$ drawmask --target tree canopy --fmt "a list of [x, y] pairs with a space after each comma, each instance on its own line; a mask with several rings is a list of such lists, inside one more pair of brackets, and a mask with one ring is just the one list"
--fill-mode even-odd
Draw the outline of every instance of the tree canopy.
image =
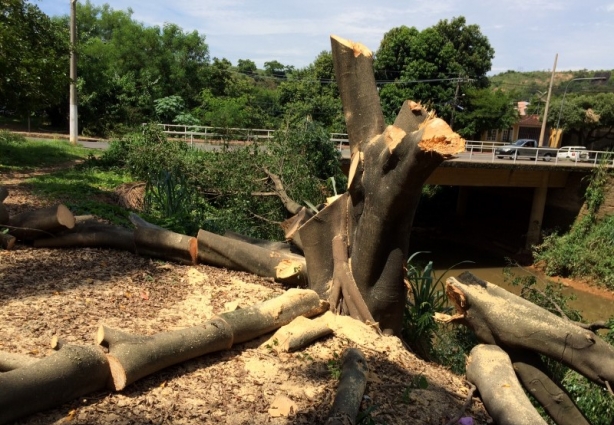
[[386, 33], [376, 53], [374, 67], [377, 80], [383, 84], [380, 93], [385, 115], [389, 120], [396, 114], [399, 106], [405, 99], [413, 99], [434, 107], [441, 116], [449, 120], [452, 115], [452, 109], [458, 106], [459, 95], [463, 94], [468, 86], [482, 88], [488, 85], [486, 74], [491, 68], [491, 61], [494, 56], [494, 50], [477, 25], [467, 25], [465, 18], [461, 16], [449, 20], [442, 20], [437, 24], [422, 31], [404, 26], [395, 28]]
[[24, 116], [37, 110], [41, 110], [60, 101], [67, 89], [69, 83], [66, 67], [69, 58], [68, 29], [49, 18], [37, 6], [21, 0], [3, 0], [0, 5], [0, 108], [5, 108]]

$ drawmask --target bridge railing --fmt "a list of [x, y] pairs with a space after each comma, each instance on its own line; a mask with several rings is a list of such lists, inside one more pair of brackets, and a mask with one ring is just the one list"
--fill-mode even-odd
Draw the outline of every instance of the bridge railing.
[[[614, 152], [606, 151], [596, 151], [588, 150], [576, 151], [574, 158], [559, 158], [557, 154], [560, 149], [547, 147], [542, 147], [538, 148], [521, 148], [524, 153], [518, 156], [508, 155], [504, 157], [509, 157], [514, 161], [530, 159], [536, 161], [545, 159], [548, 152], [552, 154], [546, 160], [555, 164], [568, 165], [591, 165], [595, 166], [604, 163], [610, 166], [614, 166]], [[495, 151], [497, 147], [504, 145], [504, 143], [496, 142], [466, 141], [466, 153], [462, 158], [467, 159], [467, 153], [469, 161], [478, 161], [482, 162], [487, 161], [493, 162], [500, 160], [497, 156]], [[578, 155], [580, 151], [583, 155]]]

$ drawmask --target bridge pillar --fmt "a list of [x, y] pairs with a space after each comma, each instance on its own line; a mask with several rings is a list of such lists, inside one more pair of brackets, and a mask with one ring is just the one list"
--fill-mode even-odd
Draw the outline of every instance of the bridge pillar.
[[546, 202], [547, 197], [549, 173], [545, 172], [542, 177], [541, 185], [535, 188], [534, 191], [533, 199], [529, 224], [526, 240], [525, 249], [530, 250], [532, 246], [538, 244], [540, 240], [542, 225]]

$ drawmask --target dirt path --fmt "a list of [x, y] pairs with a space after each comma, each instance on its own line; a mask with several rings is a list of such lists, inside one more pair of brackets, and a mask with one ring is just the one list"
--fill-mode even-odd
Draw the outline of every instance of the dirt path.
[[[464, 380], [441, 367], [422, 361], [406, 350], [397, 338], [378, 335], [373, 329], [348, 318], [338, 318], [336, 336], [317, 342], [298, 354], [275, 354], [266, 337], [233, 347], [228, 351], [205, 356], [167, 369], [139, 381], [119, 393], [99, 392], [51, 410], [36, 414], [17, 423], [30, 425], [55, 423], [88, 424], [318, 424], [323, 422], [333, 399], [337, 382], [330, 372], [339, 368], [339, 356], [346, 347], [359, 347], [367, 358], [371, 372], [364, 400], [364, 408], [371, 407], [374, 423], [399, 424], [445, 424], [462, 407], [468, 386]], [[49, 341], [54, 334], [70, 344], [93, 344], [95, 331], [100, 323], [129, 332], [148, 334], [200, 324], [215, 314], [268, 299], [285, 291], [281, 286], [251, 275], [201, 265], [190, 267], [150, 260], [127, 253], [101, 249], [51, 250], [19, 246], [15, 251], [0, 251], [0, 350], [42, 357], [50, 354]], [[0, 180], [8, 183], [11, 193], [7, 201], [11, 213], [47, 205], [49, 201], [35, 197], [23, 180], [32, 174], [0, 176]], [[476, 400], [467, 414], [474, 417], [477, 425], [488, 423], [483, 406]], [[293, 406], [289, 417], [281, 416], [275, 405]], [[415, 384], [422, 375], [429, 386], [422, 390]]]

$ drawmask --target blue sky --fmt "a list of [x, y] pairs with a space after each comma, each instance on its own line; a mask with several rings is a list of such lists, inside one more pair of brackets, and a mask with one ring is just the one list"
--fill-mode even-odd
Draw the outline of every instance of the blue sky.
[[[236, 64], [238, 59], [251, 59], [261, 68], [266, 61], [277, 60], [283, 64], [300, 68], [310, 64], [322, 50], [330, 50], [329, 36], [333, 34], [362, 43], [375, 52], [383, 36], [389, 29], [403, 25], [416, 27], [420, 30], [431, 26], [442, 20], [464, 15], [469, 24], [478, 24], [495, 50], [491, 74], [512, 70], [521, 71], [552, 70], [555, 54], [559, 54], [557, 70], [599, 69], [614, 69], [614, 0], [435, 0], [431, 1], [361, 0], [313, 0], [309, 1], [283, 0], [252, 1], [244, 0], [92, 0], [92, 4], [101, 5], [107, 3], [116, 10], [133, 9], [133, 18], [147, 25], [162, 25], [166, 22], [175, 23], [187, 31], [196, 30], [206, 37], [211, 57], [225, 58]], [[70, 0], [31, 0], [50, 16], [69, 14]]]

